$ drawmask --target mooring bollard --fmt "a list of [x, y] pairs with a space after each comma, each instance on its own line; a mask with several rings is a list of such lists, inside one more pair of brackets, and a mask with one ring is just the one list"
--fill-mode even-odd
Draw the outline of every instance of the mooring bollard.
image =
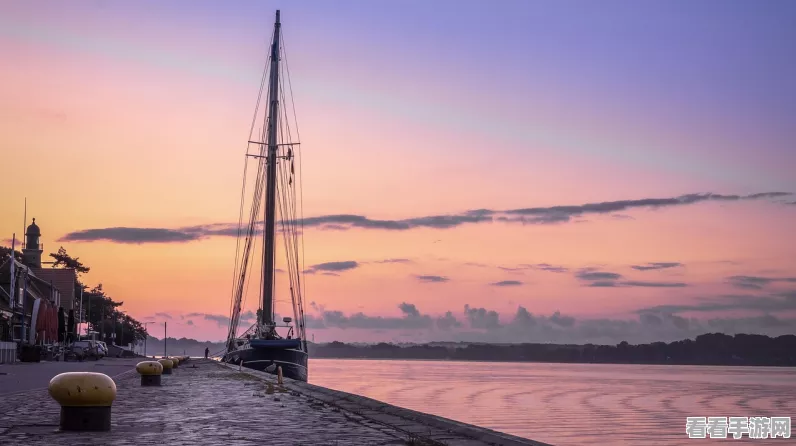
[[136, 370], [141, 376], [141, 386], [161, 386], [161, 376], [164, 369], [163, 365], [156, 361], [141, 361], [136, 366]]
[[239, 363], [239, 371], [242, 371], [243, 363], [244, 361], [241, 359]]
[[277, 369], [277, 382], [281, 387], [284, 383], [283, 382], [283, 374], [281, 366], [278, 366]]
[[51, 397], [61, 405], [60, 420], [60, 429], [66, 431], [109, 431], [111, 427], [111, 406], [116, 396], [117, 391], [115, 382], [108, 376], [102, 373], [86, 372], [66, 372], [55, 376], [49, 383], [48, 390]]
[[163, 370], [162, 374], [165, 375], [172, 374], [172, 371], [173, 363], [171, 359], [167, 359], [164, 358], [157, 361], [162, 365], [163, 369]]
[[173, 364], [173, 368], [177, 368], [180, 362], [180, 360], [176, 357], [171, 357], [173, 358], [168, 358], [172, 360]]

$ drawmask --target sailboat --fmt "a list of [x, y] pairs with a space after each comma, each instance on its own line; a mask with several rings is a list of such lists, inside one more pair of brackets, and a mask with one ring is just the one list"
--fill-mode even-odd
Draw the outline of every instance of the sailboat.
[[[247, 147], [238, 231], [238, 235], [228, 336], [222, 361], [274, 374], [281, 372], [286, 377], [306, 382], [308, 378], [308, 353], [305, 327], [303, 293], [303, 241], [300, 169], [300, 142], [292, 142], [293, 132], [298, 140], [298, 126], [289, 124], [288, 102], [284, 97], [292, 93], [281, 31], [280, 13], [277, 9], [269, 59], [264, 69]], [[262, 237], [261, 277], [258, 288], [259, 306], [254, 324], [238, 336], [239, 325], [242, 321], [241, 309], [245, 298], [256, 241]], [[250, 158], [256, 163], [256, 175], [250, 207], [246, 205], [246, 174]], [[279, 324], [274, 303], [286, 301], [287, 296], [292, 304], [292, 317], [284, 317]], [[282, 238], [284, 246], [281, 268], [277, 269], [277, 238]], [[262, 104], [266, 108], [261, 130], [254, 131]], [[278, 273], [286, 275], [284, 289], [277, 289], [275, 278]], [[248, 208], [248, 223], [244, 224], [244, 212]], [[268, 103], [261, 100], [265, 92]], [[250, 153], [252, 147], [257, 148], [257, 153]]]

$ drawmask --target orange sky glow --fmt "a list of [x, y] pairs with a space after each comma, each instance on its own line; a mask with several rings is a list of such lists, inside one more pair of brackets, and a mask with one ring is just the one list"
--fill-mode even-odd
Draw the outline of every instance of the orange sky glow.
[[[563, 78], [524, 76], [524, 69], [507, 63], [499, 67], [498, 80], [481, 84], [457, 57], [443, 57], [443, 41], [424, 45], [366, 29], [375, 17], [352, 17], [348, 34], [326, 22], [320, 11], [283, 7], [284, 30], [301, 133], [305, 217], [350, 214], [388, 221], [460, 213], [475, 209], [502, 211], [712, 193], [745, 196], [758, 193], [782, 193], [757, 199], [709, 200], [676, 206], [638, 206], [615, 212], [582, 214], [552, 225], [501, 221], [466, 223], [447, 228], [420, 227], [406, 230], [306, 228], [306, 266], [354, 260], [359, 266], [333, 275], [307, 274], [306, 309], [317, 325], [308, 331], [319, 341], [367, 339], [419, 341], [465, 339], [439, 328], [418, 331], [401, 326], [371, 329], [324, 320], [327, 312], [400, 319], [414, 316], [398, 307], [405, 302], [435, 319], [450, 311], [468, 330], [465, 306], [496, 311], [507, 325], [521, 307], [538, 316], [566, 315], [585, 320], [638, 320], [643, 309], [702, 320], [735, 318], [747, 330], [750, 318], [774, 316], [783, 328], [759, 325], [758, 332], [786, 333], [796, 328], [796, 305], [754, 306], [755, 299], [796, 302], [796, 256], [795, 227], [796, 157], [788, 134], [771, 132], [764, 138], [725, 122], [727, 132], [699, 131], [689, 116], [665, 113], [677, 103], [650, 103], [629, 90], [603, 102], [604, 89], [578, 91]], [[170, 12], [157, 7], [99, 7], [86, 0], [73, 8], [24, 2], [0, 5], [0, 53], [5, 57], [0, 79], [0, 144], [8, 193], [0, 195], [0, 239], [23, 235], [23, 199], [42, 230], [46, 254], [62, 246], [92, 269], [83, 279], [90, 287], [98, 283], [136, 319], [169, 322], [169, 335], [220, 341], [226, 334], [226, 326], [202, 315], [228, 316], [236, 239], [216, 236], [181, 243], [66, 241], [65, 235], [92, 228], [175, 228], [237, 221], [244, 152], [266, 46], [272, 2], [247, 3], [217, 19], [203, 2], [173, 26], [167, 25]], [[589, 286], [588, 271], [620, 274], [612, 286]], [[772, 278], [759, 287], [746, 286], [733, 276]], [[256, 285], [251, 288], [245, 310], [257, 309]], [[632, 268], [662, 261], [679, 265], [655, 269]], [[249, 27], [252, 10], [264, 20], [258, 30]], [[508, 28], [485, 37], [497, 40], [519, 31]], [[648, 118], [638, 112], [643, 104], [651, 110]], [[439, 276], [440, 281], [423, 281], [419, 276]], [[413, 66], [411, 58], [434, 66]], [[736, 146], [741, 137], [755, 145]]]

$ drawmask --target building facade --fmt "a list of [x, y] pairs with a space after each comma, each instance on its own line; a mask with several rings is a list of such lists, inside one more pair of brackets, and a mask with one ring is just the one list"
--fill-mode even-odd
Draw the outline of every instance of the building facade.
[[[43, 268], [42, 256], [44, 249], [40, 242], [41, 232], [34, 218], [32, 223], [26, 230], [21, 262], [14, 257], [13, 253], [0, 264], [0, 320], [0, 341], [20, 341], [34, 343], [52, 342], [58, 339], [57, 328], [53, 337], [51, 313], [61, 308], [67, 313], [75, 308], [75, 290], [77, 279], [74, 269], [58, 268]], [[37, 324], [34, 334], [30, 334], [34, 320], [47, 323]], [[41, 301], [36, 305], [37, 300]]]

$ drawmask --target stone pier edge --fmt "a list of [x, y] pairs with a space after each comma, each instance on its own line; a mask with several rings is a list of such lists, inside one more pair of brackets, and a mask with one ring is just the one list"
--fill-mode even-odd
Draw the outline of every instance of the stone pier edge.
[[[433, 444], [444, 445], [455, 437], [464, 437], [480, 443], [498, 446], [552, 446], [548, 444], [437, 416], [391, 405], [371, 398], [331, 389], [284, 377], [284, 388], [308, 397], [390, 427]], [[241, 372], [276, 385], [276, 376], [268, 373], [242, 367]], [[216, 362], [219, 366], [238, 371], [239, 366]]]

